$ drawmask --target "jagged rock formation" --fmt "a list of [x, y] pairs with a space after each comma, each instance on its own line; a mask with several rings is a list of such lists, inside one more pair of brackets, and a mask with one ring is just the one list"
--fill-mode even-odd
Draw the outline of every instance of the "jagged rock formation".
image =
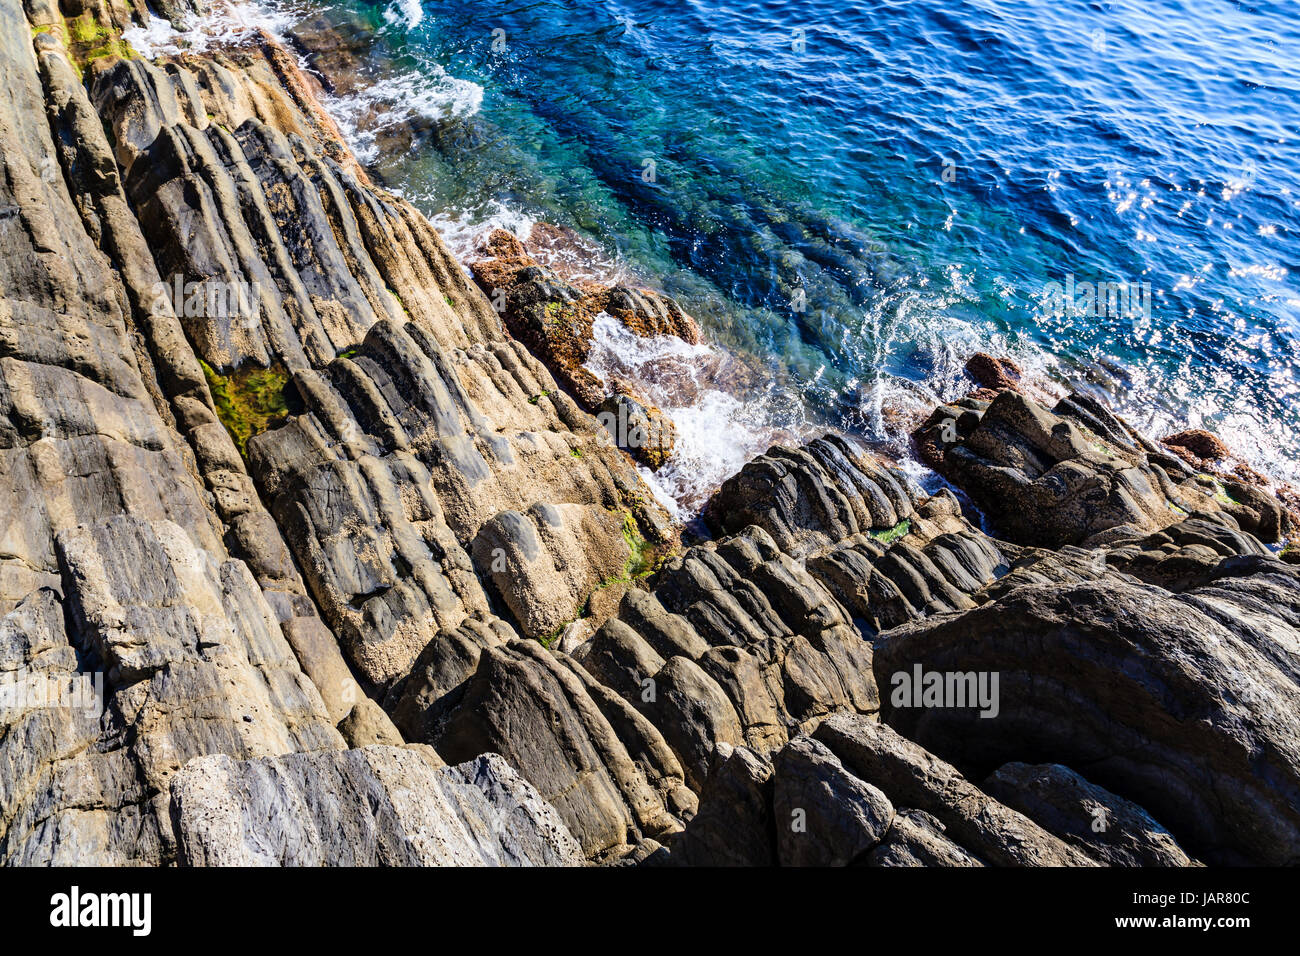
[[1049, 411], [1014, 390], [1005, 389], [989, 402], [974, 397], [937, 409], [915, 435], [921, 456], [941, 473], [966, 490], [1006, 536], [1017, 542], [1053, 546], [1103, 541], [1108, 531], [1154, 531], [1168, 526], [1191, 513], [1227, 513], [1267, 543], [1284, 539], [1290, 519], [1279, 501], [1235, 478], [1196, 473], [1185, 461], [1145, 439], [1092, 398], [1072, 394]]
[[608, 622], [574, 653], [582, 663], [664, 731], [697, 790], [703, 784], [712, 749], [718, 743], [745, 744], [761, 752], [770, 751], [830, 713], [846, 710], [871, 714], [879, 705], [870, 670], [870, 652], [832, 597], [757, 527], [724, 542], [693, 547], [659, 573], [652, 592], [631, 591], [621, 605], [618, 619]]
[[[469, 555], [478, 533], [492, 517], [535, 504], [545, 516], [576, 508], [606, 531], [610, 550], [627, 549], [629, 532], [671, 542], [673, 531], [628, 464], [556, 389], [539, 363], [506, 337], [495, 312], [467, 280], [425, 219], [368, 184], [286, 53], [267, 38], [251, 46], [156, 64], [111, 56], [80, 63], [64, 49], [58, 16], [35, 39], [16, 3], [5, 0], [2, 68], [14, 96], [3, 117], [7, 211], [22, 228], [5, 232], [0, 407], [5, 453], [0, 493], [7, 516], [0, 564], [6, 671], [67, 676], [106, 671], [108, 712], [101, 722], [57, 709], [6, 710], [3, 857], [14, 862], [166, 862], [178, 852], [168, 806], [169, 780], [191, 757], [220, 753], [242, 761], [402, 738], [362, 690], [381, 695], [442, 632], [479, 622], [512, 635], [479, 581]], [[285, 369], [293, 421], [243, 448], [223, 403], [236, 369]], [[169, 294], [192, 285], [241, 293], [215, 310], [210, 299]], [[567, 614], [578, 614], [587, 595], [574, 593]], [[570, 533], [570, 553], [593, 552]]]
[[459, 706], [450, 715], [435, 740], [437, 751], [453, 762], [491, 749], [502, 753], [554, 805], [589, 857], [621, 856], [646, 836], [660, 838], [680, 828], [680, 815], [694, 811], [695, 797], [684, 786], [679, 762], [653, 726], [615, 694], [592, 679], [576, 663], [533, 642], [517, 641], [485, 651]]
[[924, 495], [899, 471], [878, 466], [838, 437], [828, 435], [797, 450], [774, 448], [747, 464], [739, 473], [726, 481], [704, 510], [716, 534], [735, 532], [752, 523], [765, 529], [781, 549], [798, 556], [863, 533], [891, 531], [912, 515], [914, 499]]
[[[1196, 471], [1089, 399], [1072, 395], [1048, 411], [1020, 392], [1019, 370], [987, 355], [971, 365], [984, 390], [938, 411], [917, 435], [924, 456], [986, 511], [997, 538], [972, 525], [951, 489], [932, 493], [841, 435], [767, 451], [722, 485], [703, 512], [714, 538], [688, 545], [636, 471], [671, 454], [671, 424], [619, 381], [599, 382], [585, 367], [595, 317], [604, 312], [638, 335], [701, 335], [674, 301], [643, 290], [582, 282], [537, 262], [516, 238], [494, 233], [470, 280], [423, 215], [369, 180], [316, 100], [316, 84], [269, 35], [197, 54], [142, 60], [119, 37], [140, 11], [109, 5], [68, 16], [46, 3], [0, 3], [0, 316], [0, 688], [103, 687], [78, 707], [14, 692], [0, 709], [0, 861], [18, 864], [682, 864], [1051, 865], [1294, 862], [1300, 858], [1297, 650], [1300, 646], [1300, 576], [1266, 546], [1288, 534], [1288, 512], [1258, 484]], [[896, 678], [915, 669], [999, 676], [996, 706], [911, 707]], [[1116, 828], [1101, 834], [1087, 826], [1099, 809]], [[628, 442], [628, 427], [660, 437]]]
[[890, 723], [939, 755], [958, 755], [965, 765], [990, 768], [1006, 761], [1029, 758], [1066, 764], [1101, 785], [1136, 802], [1177, 834], [1187, 849], [1211, 862], [1285, 863], [1297, 860], [1300, 798], [1300, 688], [1292, 654], [1300, 605], [1300, 578], [1290, 566], [1273, 560], [1240, 577], [1229, 563], [1220, 580], [1176, 595], [1111, 574], [1076, 584], [1023, 584], [965, 614], [943, 614], [894, 629], [876, 649], [877, 679], [919, 665], [930, 671], [994, 672], [1000, 674], [1000, 711], [990, 720], [969, 708], [889, 709]]
[[724, 864], [845, 865], [894, 866], [936, 865], [1095, 866], [1092, 858], [1052, 835], [1029, 818], [1001, 804], [962, 777], [957, 770], [868, 716], [841, 713], [822, 722], [812, 736], [795, 738], [769, 762], [738, 748], [730, 753], [701, 797], [699, 812], [674, 847], [671, 862]]
[[238, 503], [240, 469], [199, 471], [205, 465], [239, 460], [217, 421], [202, 375], [173, 313], [143, 310], [140, 295], [158, 276], [126, 199], [98, 117], [56, 37], [34, 33], [16, 2], [0, 4], [0, 74], [10, 95], [0, 112], [1, 202], [6, 212], [0, 275], [0, 510], [5, 516], [0, 544], [0, 606], [6, 672], [25, 678], [34, 672], [63, 679], [105, 672], [107, 707], [102, 716], [54, 707], [17, 707], [4, 711], [0, 859], [24, 863], [158, 863], [175, 856], [166, 795], [169, 778], [191, 757], [212, 752], [247, 758], [343, 746], [316, 687], [304, 675], [279, 625], [315, 614], [290, 566], [255, 577], [272, 563], [271, 537], [264, 562], [245, 563], [229, 553], [218, 488]]

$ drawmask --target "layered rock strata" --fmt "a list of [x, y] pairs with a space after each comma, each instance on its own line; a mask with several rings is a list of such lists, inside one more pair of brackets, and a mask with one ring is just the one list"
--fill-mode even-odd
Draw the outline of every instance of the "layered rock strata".
[[[723, 483], [703, 510], [712, 537], [687, 543], [638, 473], [671, 455], [671, 425], [621, 381], [602, 382], [585, 366], [595, 318], [603, 313], [636, 334], [700, 340], [697, 326], [670, 298], [628, 286], [591, 284], [540, 263], [518, 239], [494, 233], [469, 277], [422, 214], [372, 181], [345, 146], [294, 56], [264, 33], [201, 53], [140, 59], [120, 37], [141, 9], [0, 4], [0, 294], [0, 682], [18, 688], [0, 709], [0, 860], [13, 864], [414, 864], [1171, 865], [1300, 860], [1299, 574], [1270, 547], [1293, 532], [1288, 510], [1261, 485], [1203, 471], [1081, 395], [1043, 408], [1013, 365], [986, 356], [971, 365], [982, 391], [937, 410], [916, 436], [923, 457], [984, 512], [987, 534], [951, 487], [926, 491], [901, 467], [836, 434], [765, 452]], [[968, 676], [993, 697], [928, 705], [899, 681], [916, 673]], [[665, 437], [651, 444], [611, 439], [607, 417]], [[49, 688], [88, 687], [77, 707], [53, 701]]]

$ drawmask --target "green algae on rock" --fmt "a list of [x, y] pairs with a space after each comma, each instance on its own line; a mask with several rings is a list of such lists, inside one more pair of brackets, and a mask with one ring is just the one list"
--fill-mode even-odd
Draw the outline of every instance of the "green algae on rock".
[[290, 403], [286, 392], [290, 377], [282, 366], [274, 365], [267, 369], [246, 365], [226, 376], [217, 373], [208, 363], [200, 361], [208, 382], [218, 416], [243, 456], [247, 458], [247, 443], [253, 437], [266, 431], [287, 416], [290, 410]]

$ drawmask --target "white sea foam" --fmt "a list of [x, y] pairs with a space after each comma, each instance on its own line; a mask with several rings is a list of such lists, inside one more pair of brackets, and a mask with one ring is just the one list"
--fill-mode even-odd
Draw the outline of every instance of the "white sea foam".
[[670, 458], [653, 476], [652, 487], [659, 486], [661, 490], [657, 497], [671, 499], [673, 517], [681, 522], [691, 517], [721, 483], [739, 471], [750, 460], [763, 452], [779, 438], [779, 432], [768, 423], [762, 401], [743, 402], [736, 397], [716, 389], [709, 389], [688, 405], [678, 406], [668, 405], [663, 410], [677, 428], [677, 442]]
[[393, 72], [374, 82], [346, 95], [325, 97], [325, 107], [338, 124], [353, 151], [363, 163], [374, 163], [379, 157], [376, 141], [379, 134], [419, 118], [440, 122], [459, 117], [471, 116], [479, 112], [484, 90], [479, 84], [452, 76], [436, 63], [427, 63], [420, 72], [412, 71]]
[[504, 229], [526, 242], [537, 220], [522, 211], [509, 207], [497, 200], [491, 200], [482, 206], [472, 209], [456, 210], [433, 216], [430, 220], [458, 260], [463, 262], [473, 257], [475, 250], [480, 239], [493, 230]]
[[122, 38], [133, 49], [147, 59], [151, 60], [165, 53], [181, 53], [180, 42], [184, 34], [177, 30], [169, 21], [154, 17], [145, 10], [144, 15], [148, 21], [147, 26], [136, 26], [123, 30]]
[[587, 368], [604, 379], [619, 378], [629, 381], [676, 425], [677, 441], [669, 460], [654, 474], [643, 468], [641, 474], [677, 521], [689, 519], [721, 483], [776, 441], [784, 440], [799, 427], [782, 421], [770, 396], [762, 394], [743, 400], [717, 386], [716, 380], [732, 359], [709, 344], [691, 345], [673, 336], [639, 337], [604, 312], [596, 317]]
[[403, 26], [408, 29], [413, 29], [422, 23], [425, 16], [421, 0], [397, 0], [386, 7], [383, 13], [384, 21], [393, 26]]
[[[973, 352], [982, 351], [1014, 360], [1025, 373], [1026, 381], [1043, 383], [1043, 391], [1050, 391], [1055, 378], [1054, 359], [1037, 347], [1014, 343], [979, 317], [971, 275], [954, 266], [940, 282], [908, 281], [882, 294], [863, 311], [856, 325], [845, 325], [838, 348], [854, 367], [864, 370], [860, 379], [850, 380], [838, 395], [812, 384], [805, 389], [805, 400], [815, 405], [835, 406], [844, 417], [845, 424], [900, 460], [910, 454], [910, 432], [939, 404], [969, 394], [973, 386], [963, 367]], [[1002, 289], [1006, 281], [994, 276], [994, 284]]]
[[201, 16], [193, 17], [179, 30], [169, 21], [144, 12], [147, 22], [145, 26], [134, 26], [123, 31], [123, 39], [137, 52], [146, 58], [185, 53], [200, 53], [217, 47], [233, 45], [252, 40], [261, 30], [282, 41], [282, 33], [295, 17], [288, 7], [225, 2], [218, 0]]

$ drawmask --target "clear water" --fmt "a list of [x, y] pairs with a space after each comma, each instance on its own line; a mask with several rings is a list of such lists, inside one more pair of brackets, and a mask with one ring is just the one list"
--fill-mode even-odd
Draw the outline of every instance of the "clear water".
[[[715, 477], [706, 464], [711, 451], [756, 452], [774, 435], [835, 424], [901, 452], [910, 416], [967, 389], [961, 364], [976, 349], [1008, 354], [1059, 387], [1093, 388], [1156, 436], [1187, 425], [1211, 428], [1251, 463], [1279, 479], [1300, 480], [1295, 430], [1300, 420], [1300, 3], [893, 0], [783, 2], [628, 0], [522, 0], [464, 3], [347, 1], [296, 7], [280, 24], [288, 36], [322, 16], [355, 42], [358, 68], [330, 97], [355, 146], [384, 182], [422, 207], [463, 248], [487, 224], [525, 230], [536, 219], [573, 227], [611, 264], [673, 293], [702, 323], [716, 352], [703, 400], [675, 400], [671, 374], [653, 397], [681, 414], [712, 414], [709, 425], [696, 420], [669, 493], [690, 498]], [[1149, 284], [1150, 309], [1055, 309], [1045, 290], [1072, 281]], [[609, 364], [636, 346], [606, 335], [593, 362]]]

